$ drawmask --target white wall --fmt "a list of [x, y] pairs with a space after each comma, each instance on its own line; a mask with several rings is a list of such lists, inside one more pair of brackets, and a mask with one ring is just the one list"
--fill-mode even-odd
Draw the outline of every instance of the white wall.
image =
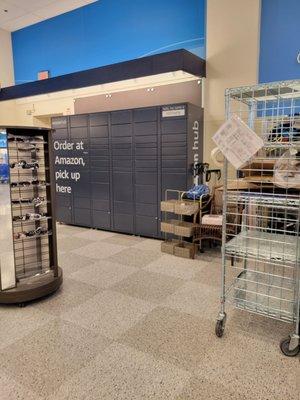
[[204, 157], [206, 161], [211, 162], [210, 155], [211, 150], [215, 147], [211, 138], [224, 120], [225, 115], [224, 98], [225, 89], [238, 86], [251, 85], [257, 83], [258, 77], [259, 43], [260, 21], [260, 0], [207, 0], [207, 76], [205, 88], [205, 147], [205, 152]]
[[1, 87], [5, 87], [10, 86], [14, 84], [13, 59], [11, 37], [11, 33], [4, 30], [0, 28], [0, 81]]
[[[3, 87], [14, 85], [13, 59], [12, 52], [11, 33], [0, 28], [0, 86]], [[19, 120], [16, 116], [16, 110], [14, 101], [9, 101], [5, 102], [0, 102], [0, 124], [11, 125], [15, 124]]]
[[0, 102], [0, 126], [17, 125], [22, 125], [20, 124], [19, 123], [19, 119], [17, 115], [17, 111], [15, 101], [11, 100], [13, 101], [10, 101]]
[[[73, 98], [62, 99], [53, 97], [55, 98], [51, 98], [40, 100], [23, 99], [0, 102], [0, 125], [4, 126], [8, 125], [23, 126], [28, 126], [51, 127], [51, 116], [74, 114], [74, 105]], [[47, 94], [42, 97], [47, 97]]]

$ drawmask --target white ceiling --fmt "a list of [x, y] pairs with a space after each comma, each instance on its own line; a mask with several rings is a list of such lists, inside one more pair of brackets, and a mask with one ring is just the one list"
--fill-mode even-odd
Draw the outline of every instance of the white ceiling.
[[97, 0], [18, 0], [0, 0], [0, 28], [10, 31], [14, 31], [22, 28], [67, 12], [94, 2]]

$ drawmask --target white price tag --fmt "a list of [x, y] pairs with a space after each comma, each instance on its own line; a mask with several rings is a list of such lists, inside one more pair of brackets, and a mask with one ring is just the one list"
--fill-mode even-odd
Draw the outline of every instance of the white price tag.
[[225, 122], [214, 135], [213, 139], [217, 146], [229, 162], [237, 169], [239, 169], [248, 161], [263, 147], [264, 143], [262, 139], [246, 124], [241, 119], [234, 114], [230, 119]]

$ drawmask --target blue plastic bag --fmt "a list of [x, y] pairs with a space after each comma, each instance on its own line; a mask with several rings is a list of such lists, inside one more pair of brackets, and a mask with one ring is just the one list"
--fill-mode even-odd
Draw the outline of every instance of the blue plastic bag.
[[206, 185], [202, 184], [200, 185], [195, 185], [187, 192], [186, 197], [189, 199], [196, 200], [200, 199], [200, 197], [204, 195], [208, 195], [210, 191], [209, 187]]

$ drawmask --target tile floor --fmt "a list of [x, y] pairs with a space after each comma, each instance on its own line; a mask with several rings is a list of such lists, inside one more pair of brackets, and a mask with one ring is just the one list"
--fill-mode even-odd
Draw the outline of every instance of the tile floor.
[[278, 342], [292, 330], [289, 325], [236, 311], [230, 310], [224, 337], [220, 340], [213, 334], [218, 307], [220, 260], [217, 250], [209, 250], [197, 260], [185, 260], [160, 253], [160, 241], [74, 227], [58, 225], [59, 259], [64, 272], [64, 283], [62, 289], [52, 296], [21, 309], [17, 307], [0, 307], [0, 400], [132, 400], [152, 399], [197, 400], [300, 400], [300, 358], [288, 359], [279, 352]]

